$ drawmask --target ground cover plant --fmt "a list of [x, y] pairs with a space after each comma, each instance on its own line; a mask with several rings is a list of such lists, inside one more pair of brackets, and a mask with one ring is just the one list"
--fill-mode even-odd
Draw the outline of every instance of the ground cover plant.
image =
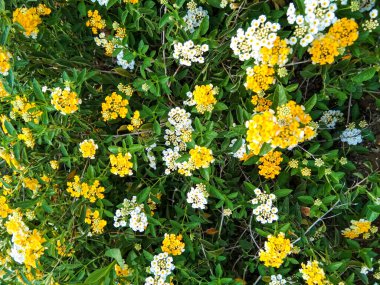
[[379, 160], [380, 131], [379, 127], [380, 61], [378, 3], [373, 0], [195, 0], [33, 0], [0, 0], [0, 276], [1, 284], [270, 284], [378, 284], [380, 279], [378, 217], [380, 213]]

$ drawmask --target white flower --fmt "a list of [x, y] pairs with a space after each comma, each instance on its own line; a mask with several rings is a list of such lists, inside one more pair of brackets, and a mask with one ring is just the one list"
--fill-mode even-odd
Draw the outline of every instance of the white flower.
[[165, 252], [154, 256], [152, 262], [151, 260], [151, 265], [150, 270], [155, 276], [164, 280], [168, 277], [175, 268], [175, 266], [171, 263], [173, 262], [173, 258], [168, 255], [169, 254]]
[[374, 10], [371, 10], [369, 14], [370, 18], [375, 19], [378, 15], [378, 10], [376, 9], [372, 9]]
[[187, 202], [190, 204], [192, 204], [192, 208], [197, 209], [205, 209], [205, 205], [207, 204], [207, 200], [208, 194], [206, 190], [206, 186], [205, 185], [201, 183], [202, 184], [197, 184], [195, 188], [193, 187], [192, 186], [190, 192], [187, 193]]
[[340, 137], [342, 142], [345, 142], [350, 145], [356, 145], [362, 142], [362, 137], [361, 132], [359, 129], [353, 128], [354, 129], [346, 128], [348, 129], [344, 130]]
[[136, 207], [134, 211], [131, 212], [131, 217], [129, 223], [130, 228], [134, 231], [144, 232], [148, 224], [148, 222], [146, 214], [143, 212], [141, 212], [141, 208], [140, 207]]

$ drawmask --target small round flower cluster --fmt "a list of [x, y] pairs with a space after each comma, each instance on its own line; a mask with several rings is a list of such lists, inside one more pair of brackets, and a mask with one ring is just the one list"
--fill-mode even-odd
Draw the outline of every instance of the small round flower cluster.
[[150, 145], [149, 147], [145, 148], [147, 159], [148, 157], [149, 162], [149, 166], [152, 168], [156, 170], [156, 156], [155, 158], [153, 151], [151, 150], [157, 146], [155, 142], [154, 144]]
[[351, 226], [342, 231], [342, 235], [347, 238], [352, 239], [359, 237], [362, 233], [363, 234], [363, 238], [367, 232], [368, 233], [371, 228], [371, 222], [363, 219], [358, 220], [360, 221], [351, 220]]
[[104, 19], [103, 20], [99, 14], [98, 10], [93, 10], [95, 11], [89, 10], [87, 14], [87, 15], [89, 18], [90, 19], [86, 22], [86, 26], [89, 27], [91, 27], [93, 35], [94, 34], [98, 34], [98, 32], [106, 27], [106, 23]]
[[281, 40], [281, 38], [277, 36], [276, 39], [273, 44], [272, 48], [262, 47], [260, 51], [261, 57], [260, 61], [262, 65], [263, 64], [270, 66], [274, 66], [283, 67], [288, 61], [289, 54], [293, 53], [292, 52], [292, 48], [289, 47], [286, 40]]
[[379, 25], [379, 20], [377, 19], [378, 15], [378, 10], [376, 9], [374, 9], [369, 13], [370, 19], [365, 20], [362, 25], [364, 31], [365, 31], [369, 30], [367, 31], [371, 32], [376, 29]]
[[266, 47], [268, 49], [272, 48], [277, 37], [277, 32], [282, 27], [277, 23], [268, 22], [265, 15], [261, 15], [256, 21], [256, 19], [251, 22], [251, 26], [250, 26], [245, 33], [244, 30], [240, 28], [237, 31], [237, 36], [232, 37], [230, 47], [233, 51], [235, 55], [239, 57], [239, 60], [244, 61], [248, 60], [252, 58], [255, 59], [255, 63], [258, 64], [262, 57], [261, 52], [262, 47]]
[[56, 243], [56, 247], [58, 255], [64, 257], [72, 257], [75, 252], [76, 251], [72, 248], [68, 249], [68, 246], [62, 244], [61, 240], [57, 240]]
[[[128, 61], [124, 59], [124, 50], [121, 50], [118, 54], [116, 58], [117, 58], [117, 64], [123, 68], [124, 69], [128, 69], [133, 70], [135, 66], [135, 62], [134, 60]], [[119, 48], [121, 47], [117, 45], [114, 47]], [[126, 48], [128, 48], [127, 44], [125, 47]]]
[[142, 119], [140, 117], [140, 112], [138, 110], [133, 113], [133, 117], [131, 118], [131, 122], [128, 126], [127, 124], [127, 129], [130, 131], [134, 131], [140, 128], [140, 127], [143, 123]]
[[126, 107], [129, 103], [128, 99], [123, 99], [123, 97], [115, 92], [113, 92], [113, 93], [105, 98], [105, 102], [102, 103], [102, 112], [103, 120], [106, 121], [117, 119], [118, 117], [123, 118], [125, 118], [128, 112], [128, 108]]
[[189, 150], [190, 158], [190, 159], [195, 168], [195, 169], [204, 168], [208, 168], [213, 161], [214, 163], [214, 159], [213, 155], [212, 150], [205, 147], [203, 147], [196, 145], [194, 149]]
[[171, 283], [165, 282], [165, 280], [159, 277], [154, 277], [154, 278], [150, 276], [146, 278], [145, 281], [144, 285], [171, 285]]
[[199, 27], [203, 19], [206, 17], [208, 18], [208, 12], [201, 7], [197, 7], [195, 2], [192, 1], [188, 3], [188, 9], [187, 13], [183, 19], [183, 21], [187, 24], [184, 28], [185, 31], [190, 31], [190, 33], [193, 33], [197, 27]]
[[57, 111], [59, 111], [64, 115], [71, 114], [79, 110], [79, 106], [82, 102], [80, 98], [78, 98], [78, 94], [74, 91], [71, 91], [70, 87], [66, 87], [63, 91], [60, 87], [56, 87], [51, 94], [51, 103]]
[[133, 174], [132, 170], [133, 164], [131, 161], [132, 155], [128, 152], [127, 152], [123, 155], [122, 153], [118, 153], [116, 157], [113, 153], [109, 157], [111, 165], [111, 173], [123, 177], [127, 175], [131, 175]]
[[181, 255], [185, 250], [185, 245], [182, 241], [182, 235], [169, 234], [165, 233], [164, 239], [161, 247], [162, 251], [174, 256], [179, 255]]
[[107, 223], [106, 221], [100, 218], [100, 214], [98, 210], [92, 211], [90, 210], [92, 209], [87, 209], [86, 212], [85, 223], [91, 225], [91, 233], [87, 234], [90, 236], [93, 234], [102, 234]]
[[320, 119], [319, 123], [324, 125], [328, 128], [330, 129], [334, 129], [335, 128], [337, 123], [343, 121], [343, 114], [341, 111], [337, 110], [330, 110], [323, 112], [323, 113]]
[[282, 157], [282, 153], [278, 151], [270, 151], [258, 160], [263, 164], [259, 165], [259, 174], [267, 179], [273, 179], [280, 173], [281, 169], [281, 167], [279, 166], [283, 159]]
[[343, 131], [340, 137], [341, 141], [344, 142], [345, 142], [350, 145], [355, 145], [359, 144], [363, 141], [360, 129], [354, 128], [349, 127]]
[[261, 95], [275, 82], [274, 74], [275, 72], [273, 68], [268, 66], [269, 65], [256, 65], [252, 68], [250, 67], [246, 69], [247, 75], [246, 83], [244, 83], [244, 85], [248, 90], [252, 90], [252, 91]]
[[289, 253], [291, 253], [292, 247], [293, 247], [289, 239], [285, 238], [285, 233], [281, 232], [276, 236], [269, 235], [267, 240], [264, 245], [265, 251], [261, 249], [259, 253], [259, 259], [263, 262], [266, 267], [274, 267], [279, 268], [282, 264]]
[[34, 148], [35, 144], [35, 139], [34, 139], [32, 131], [28, 128], [22, 128], [22, 134], [18, 134], [18, 139], [24, 141], [27, 147], [32, 148]]
[[337, 9], [337, 5], [334, 0], [304, 0], [305, 10], [305, 15], [297, 14], [295, 6], [291, 2], [287, 11], [287, 18], [288, 22], [292, 25], [296, 22], [296, 26], [294, 36], [290, 38], [289, 43], [294, 45], [300, 38], [300, 45], [304, 47], [308, 46], [315, 38], [318, 33], [321, 32], [335, 22], [338, 18], [335, 16], [335, 12]]
[[172, 149], [170, 148], [163, 150], [162, 154], [162, 158], [166, 167], [165, 172], [166, 175], [170, 174], [172, 172], [177, 170], [179, 163], [175, 161], [181, 157], [181, 156], [179, 152], [179, 147], [175, 147]]
[[144, 211], [144, 204], [139, 204], [135, 201], [138, 199], [134, 195], [131, 200], [128, 199], [124, 199], [121, 209], [116, 210], [114, 218], [114, 225], [116, 228], [121, 227], [126, 227], [128, 223], [130, 228], [134, 231], [144, 232], [148, 224], [147, 217]]
[[308, 261], [307, 264], [302, 263], [301, 265], [302, 269], [300, 269], [301, 274], [302, 272], [302, 277], [306, 282], [307, 285], [319, 285], [328, 284], [328, 282], [326, 279], [326, 277], [323, 269], [319, 267], [319, 265], [317, 261]]
[[193, 92], [187, 92], [187, 96], [189, 99], [183, 103], [185, 104], [183, 105], [193, 106], [195, 105], [197, 110], [200, 114], [204, 114], [206, 111], [211, 112], [213, 109], [217, 101], [215, 97], [218, 93], [218, 88], [216, 87], [214, 88], [212, 84], [207, 84], [209, 85], [196, 85]]
[[209, 195], [206, 189], [206, 185], [205, 185], [201, 183], [196, 185], [196, 187], [191, 187], [191, 189], [187, 194], [187, 202], [195, 209], [205, 209], [207, 204], [207, 199]]
[[165, 130], [165, 134], [164, 137], [166, 146], [170, 146], [172, 145], [179, 148], [179, 150], [186, 150], [186, 143], [192, 141], [192, 135], [193, 129], [191, 125], [192, 121], [190, 118], [191, 114], [185, 111], [187, 110], [177, 107], [171, 109], [168, 115], [168, 122], [170, 123], [171, 127]]
[[67, 192], [73, 197], [74, 197], [78, 198], [82, 196], [87, 199], [92, 203], [96, 202], [97, 199], [102, 199], [104, 198], [104, 194], [105, 188], [101, 186], [99, 180], [95, 180], [93, 184], [91, 185], [88, 184], [84, 182], [80, 183], [80, 176], [76, 175], [73, 182], [67, 182]]
[[24, 8], [17, 8], [13, 13], [13, 23], [17, 23], [21, 25], [25, 31], [24, 32], [25, 37], [31, 37], [35, 39], [37, 36], [39, 31], [38, 26], [42, 23], [41, 16], [45, 16], [51, 14], [51, 9], [46, 7], [44, 4], [40, 4], [36, 7], [29, 8], [22, 7]]
[[261, 97], [257, 95], [253, 95], [251, 99], [251, 103], [255, 106], [254, 109], [254, 111], [258, 113], [267, 111], [269, 110], [271, 105], [272, 105], [272, 101], [263, 97]]
[[0, 217], [4, 219], [7, 218], [8, 215], [12, 213], [12, 211], [8, 204], [7, 205], [7, 200], [5, 196], [0, 196]]
[[91, 0], [93, 3], [98, 2], [99, 5], [107, 6], [109, 0]]
[[122, 264], [122, 266], [115, 264], [115, 267], [114, 267], [116, 275], [119, 277], [126, 277], [130, 276], [133, 272], [133, 269], [131, 268], [126, 264]]
[[267, 194], [261, 191], [260, 189], [256, 188], [254, 191], [256, 198], [252, 199], [251, 202], [254, 205], [259, 205], [253, 210], [253, 214], [256, 216], [256, 220], [262, 224], [271, 223], [278, 220], [278, 214], [277, 216], [278, 211], [277, 207], [274, 206], [273, 203], [276, 199], [276, 196], [273, 194]]
[[[5, 70], [4, 59], [3, 54], [2, 56], [1, 46], [0, 49], [0, 74], [6, 76], [7, 70]], [[5, 90], [4, 85], [2, 81], [0, 81], [0, 100], [2, 100], [4, 98], [9, 96], [10, 95], [6, 89]]]
[[[239, 158], [240, 161], [246, 160], [247, 154], [247, 147], [245, 139], [242, 139], [242, 144], [241, 146], [236, 152], [232, 153], [230, 153], [234, 156], [232, 157]], [[237, 140], [238, 139], [232, 139], [230, 144], [229, 147], [233, 147]]]
[[343, 18], [338, 20], [329, 28], [328, 35], [332, 36], [339, 44], [339, 48], [344, 47], [350, 46], [357, 40], [359, 35], [358, 28], [358, 24], [352, 19]]
[[[0, 46], [0, 74], [4, 76], [7, 76], [11, 66], [10, 61], [12, 57], [11, 53], [8, 52], [5, 48]], [[3, 83], [1, 82], [0, 84], [1, 88], [0, 97], [5, 97], [3, 92], [5, 91], [3, 87]], [[7, 95], [7, 92], [6, 93]]]
[[154, 256], [152, 261], [151, 262], [150, 272], [154, 274], [155, 278], [163, 279], [161, 280], [164, 281], [172, 272], [175, 268], [172, 257], [168, 255], [169, 254], [165, 252]]
[[195, 45], [193, 41], [189, 40], [184, 43], [183, 44], [179, 42], [174, 44], [174, 51], [173, 55], [174, 59], [179, 59], [179, 63], [182, 65], [189, 66], [193, 63], [204, 63], [204, 60], [203, 53], [208, 51], [210, 47], [206, 44], [200, 45]]
[[[20, 164], [16, 159], [14, 154], [12, 151], [8, 151], [3, 148], [0, 148], [0, 158], [1, 158], [7, 163], [10, 168], [18, 170], [23, 170], [25, 167], [21, 165]], [[12, 181], [11, 179], [8, 181]], [[9, 183], [11, 182], [6, 182]]]
[[22, 118], [25, 122], [29, 122], [33, 121], [36, 124], [38, 124], [40, 116], [42, 115], [42, 111], [37, 110], [37, 104], [33, 102], [29, 102], [28, 99], [24, 97], [16, 96], [16, 99], [11, 102], [12, 106], [12, 110], [10, 114], [10, 117], [15, 120], [17, 115], [22, 117]]
[[37, 179], [33, 178], [23, 178], [23, 185], [24, 187], [29, 189], [34, 192], [38, 191], [41, 187]]
[[95, 143], [93, 139], [88, 139], [90, 140], [85, 140], [80, 143], [79, 145], [79, 149], [82, 154], [83, 157], [86, 158], [94, 159], [95, 157], [96, 150], [98, 149], [98, 145], [96, 144]]
[[271, 275], [271, 280], [268, 285], [282, 285], [288, 283], [285, 281], [287, 280], [282, 278], [284, 277], [280, 274], [276, 275]]

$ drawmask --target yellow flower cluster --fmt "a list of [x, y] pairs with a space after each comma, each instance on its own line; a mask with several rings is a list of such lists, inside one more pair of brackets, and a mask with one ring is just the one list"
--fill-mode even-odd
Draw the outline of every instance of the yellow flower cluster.
[[364, 234], [368, 233], [371, 228], [371, 222], [363, 219], [361, 219], [358, 221], [353, 220], [352, 219], [350, 228], [346, 228], [346, 229], [342, 231], [343, 236], [347, 238], [352, 239], [359, 237], [362, 233], [364, 237]]
[[190, 104], [188, 105], [193, 105], [192, 103], [196, 104], [196, 108], [199, 113], [204, 114], [206, 111], [211, 112], [213, 109], [217, 101], [215, 97], [218, 93], [218, 92], [217, 88], [214, 88], [212, 84], [207, 84], [209, 85], [196, 85], [194, 90], [195, 91], [187, 93], [191, 96], [190, 99]]
[[91, 225], [91, 232], [94, 234], [99, 234], [103, 233], [105, 227], [107, 223], [106, 221], [100, 218], [100, 214], [98, 210], [92, 211], [90, 210], [92, 209], [87, 209], [86, 212], [85, 223]]
[[267, 99], [263, 97], [261, 97], [257, 95], [253, 95], [251, 99], [251, 103], [255, 106], [254, 111], [257, 112], [264, 112], [269, 110], [271, 105], [272, 105], [272, 101]]
[[52, 160], [48, 163], [50, 163], [51, 168], [55, 170], [59, 169], [59, 162], [56, 160]]
[[24, 29], [24, 35], [28, 37], [36, 38], [37, 35], [39, 30], [38, 25], [42, 24], [41, 16], [45, 16], [50, 14], [51, 13], [51, 9], [42, 4], [41, 4], [36, 7], [33, 7], [28, 9], [24, 7], [22, 8], [17, 8], [13, 13], [13, 22], [16, 23], [16, 22], [21, 25]]
[[63, 257], [72, 257], [75, 252], [75, 250], [73, 248], [69, 249], [68, 248], [66, 245], [62, 245], [62, 244], [61, 240], [57, 240], [56, 243], [56, 247], [58, 255], [59, 255]]
[[15, 158], [13, 152], [10, 152], [4, 149], [5, 148], [0, 148], [0, 158], [2, 158], [8, 165], [8, 166], [17, 170], [23, 170], [24, 168]]
[[118, 153], [116, 157], [113, 153], [109, 156], [111, 165], [111, 173], [118, 175], [121, 177], [123, 177], [127, 175], [131, 175], [133, 174], [132, 170], [133, 164], [131, 161], [132, 155], [128, 152], [123, 155], [122, 153]]
[[37, 179], [33, 178], [24, 178], [23, 181], [23, 185], [24, 187], [29, 189], [34, 192], [38, 191], [41, 187]]
[[[4, 76], [7, 76], [10, 68], [11, 66], [10, 61], [12, 57], [12, 56], [4, 47], [0, 46], [0, 74]], [[3, 90], [1, 91], [0, 92], [0, 98], [5, 96], [3, 94], [4, 91], [2, 82], [0, 82], [0, 90]]]
[[281, 167], [279, 166], [283, 159], [282, 157], [282, 153], [278, 151], [271, 151], [259, 159], [259, 161], [263, 164], [259, 166], [260, 171], [258, 173], [268, 179], [272, 179], [276, 177], [280, 172], [281, 171]]
[[328, 35], [332, 36], [338, 43], [340, 48], [341, 47], [346, 47], [351, 45], [357, 40], [359, 35], [358, 28], [358, 24], [352, 19], [343, 18], [338, 20], [337, 20], [328, 31]]
[[22, 117], [25, 122], [30, 122], [32, 121], [37, 124], [39, 123], [39, 119], [42, 114], [42, 111], [38, 111], [36, 103], [32, 102], [31, 104], [25, 97], [16, 96], [16, 99], [11, 102], [12, 106], [12, 111], [10, 115], [13, 119], [15, 119], [17, 115]]
[[[3, 82], [0, 81], [0, 100], [4, 98], [9, 96], [10, 95], [6, 90], [4, 87]], [[2, 74], [2, 68], [1, 55], [1, 51], [0, 53], [0, 74]]]
[[123, 118], [125, 118], [128, 112], [127, 106], [130, 102], [126, 99], [123, 99], [121, 95], [119, 95], [115, 92], [113, 92], [113, 93], [105, 98], [105, 102], [103, 103], [102, 104], [102, 113], [103, 119], [104, 121], [108, 121], [113, 119], [117, 119], [118, 117]]
[[281, 38], [277, 36], [272, 48], [262, 47], [260, 51], [262, 64], [264, 64], [270, 66], [278, 66], [280, 67], [285, 65], [288, 60], [288, 57], [292, 50], [287, 44], [285, 40], [281, 40]]
[[138, 0], [123, 0], [125, 4], [126, 3], [136, 4], [140, 1]]
[[276, 114], [271, 110], [259, 114], [255, 114], [250, 121], [246, 121], [247, 133], [247, 140], [249, 143], [249, 148], [254, 155], [259, 154], [260, 150], [264, 143], [271, 144], [272, 148], [278, 147], [282, 148], [295, 147], [298, 143], [314, 138], [315, 134], [314, 128], [310, 124], [312, 120], [310, 116], [304, 112], [303, 106], [298, 105], [293, 101], [289, 101], [289, 102], [278, 107]]
[[279, 268], [282, 264], [287, 255], [292, 251], [292, 245], [289, 239], [285, 238], [285, 234], [281, 232], [279, 235], [275, 236], [269, 235], [268, 237], [268, 241], [265, 242], [265, 251], [261, 250], [260, 249], [259, 256], [260, 261], [264, 262], [264, 265], [268, 267], [274, 267]]
[[2, 196], [0, 196], [0, 217], [2, 218], [6, 218], [12, 211], [8, 204], [7, 205], [7, 201], [6, 197]]
[[257, 65], [252, 68], [248, 68], [247, 71], [247, 80], [245, 84], [246, 89], [251, 90], [256, 93], [262, 94], [265, 91], [275, 82], [275, 80], [274, 76], [275, 72], [273, 68], [268, 66], [268, 65], [263, 64], [265, 65]]
[[99, 181], [97, 180], [96, 179], [92, 185], [90, 185], [84, 182], [80, 183], [80, 178], [77, 174], [74, 178], [74, 182], [67, 182], [67, 186], [68, 186], [67, 190], [70, 194], [72, 197], [80, 198], [78, 197], [82, 196], [87, 199], [92, 203], [93, 203], [98, 199], [102, 199], [104, 198], [104, 194], [105, 188], [101, 186]]
[[143, 123], [142, 119], [140, 117], [140, 113], [137, 109], [137, 111], [135, 111], [132, 118], [131, 119], [131, 124], [128, 125], [127, 128], [129, 131], [133, 131], [138, 129]]
[[88, 27], [91, 27], [93, 35], [94, 34], [98, 34], [99, 30], [101, 30], [105, 28], [106, 26], [105, 20], [100, 17], [98, 10], [93, 10], [95, 11], [89, 10], [87, 16], [88, 14], [89, 19], [86, 23], [87, 28]]
[[212, 150], [205, 147], [203, 147], [196, 145], [195, 148], [190, 150], [189, 153], [191, 157], [190, 158], [191, 161], [195, 168], [196, 169], [203, 168], [207, 168], [211, 165], [210, 164], [214, 162], [214, 158], [213, 155]]
[[18, 139], [24, 141], [27, 147], [32, 148], [34, 148], [35, 144], [35, 140], [33, 136], [33, 134], [29, 128], [22, 128], [22, 134], [18, 134]]
[[179, 255], [181, 255], [184, 250], [185, 245], [182, 241], [182, 235], [168, 234], [166, 232], [165, 237], [162, 243], [162, 248], [161, 246], [162, 251], [172, 255], [174, 256]]
[[85, 158], [89, 158], [94, 159], [95, 157], [96, 150], [98, 149], [98, 145], [96, 144], [95, 143], [93, 139], [88, 139], [90, 140], [85, 140], [79, 144], [79, 149], [82, 154], [83, 157]]
[[129, 85], [125, 85], [121, 83], [119, 83], [117, 87], [119, 91], [125, 94], [126, 96], [131, 97], [133, 94], [133, 88]]
[[64, 115], [71, 114], [75, 112], [79, 109], [79, 106], [82, 102], [78, 95], [75, 91], [71, 91], [69, 87], [67, 87], [63, 90], [57, 86], [51, 94], [51, 103], [57, 111], [59, 111]]
[[325, 274], [323, 269], [319, 267], [319, 265], [317, 261], [308, 261], [307, 265], [303, 263], [301, 265], [302, 269], [300, 269], [301, 274], [302, 272], [302, 277], [306, 282], [307, 285], [320, 285], [329, 284], [328, 280], [326, 280]]
[[131, 275], [133, 271], [127, 264], [123, 264], [123, 266], [118, 266], [120, 265], [116, 264], [114, 270], [115, 268], [116, 275], [119, 277], [127, 277]]

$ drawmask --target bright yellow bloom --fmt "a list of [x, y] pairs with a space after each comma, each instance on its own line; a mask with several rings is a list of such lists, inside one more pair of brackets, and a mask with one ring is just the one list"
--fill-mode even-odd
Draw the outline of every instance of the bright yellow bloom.
[[38, 5], [40, 6], [30, 8], [28, 9], [24, 7], [25, 8], [17, 8], [13, 13], [13, 22], [16, 23], [16, 22], [20, 24], [24, 29], [24, 35], [28, 37], [36, 38], [37, 35], [39, 31], [38, 27], [42, 22], [42, 20], [40, 16], [45, 16], [50, 14], [51, 13], [51, 9], [42, 4]]
[[11, 167], [17, 170], [23, 170], [24, 168], [15, 158], [13, 152], [9, 152], [4, 149], [5, 148], [0, 148], [0, 158], [4, 159], [10, 168]]
[[93, 10], [95, 11], [89, 10], [87, 16], [88, 14], [89, 19], [86, 23], [86, 24], [87, 27], [91, 27], [93, 34], [98, 34], [99, 30], [101, 30], [105, 28], [106, 26], [105, 20], [103, 20], [99, 14], [98, 10]]
[[319, 65], [331, 64], [334, 62], [334, 58], [339, 55], [339, 43], [335, 38], [328, 34], [316, 39], [312, 42], [311, 46], [308, 50], [312, 57], [311, 58], [313, 64], [321, 64]]
[[287, 256], [292, 250], [292, 245], [289, 239], [285, 238], [285, 234], [281, 232], [276, 236], [268, 235], [268, 241], [265, 242], [265, 251], [261, 250], [260, 249], [259, 256], [260, 261], [264, 262], [264, 265], [268, 267], [274, 267], [279, 268], [282, 264]]
[[307, 167], [301, 169], [301, 174], [306, 177], [310, 177], [311, 175], [311, 169]]
[[131, 124], [128, 125], [127, 128], [129, 131], [133, 131], [138, 129], [143, 123], [142, 119], [140, 117], [140, 113], [139, 111], [135, 111], [132, 118], [131, 119]]
[[[2, 76], [7, 76], [11, 66], [10, 61], [12, 57], [12, 56], [4, 47], [0, 46], [0, 74], [4, 75]], [[4, 90], [2, 81], [1, 83], [0, 81], [0, 98], [7, 96], [8, 96], [8, 93]]]
[[91, 225], [91, 232], [94, 234], [99, 234], [103, 233], [105, 227], [107, 223], [106, 221], [100, 218], [100, 214], [99, 211], [95, 210], [96, 211], [91, 211], [91, 209], [87, 209], [86, 212], [85, 224], [86, 223], [90, 225]]
[[[63, 257], [72, 257], [75, 252], [76, 251], [72, 248], [70, 249], [69, 250], [67, 245], [62, 245], [62, 244], [61, 240], [57, 240], [56, 243], [56, 247], [58, 255], [62, 256]], [[64, 243], [64, 240], [63, 241]]]
[[306, 266], [303, 262], [301, 265], [302, 269], [300, 269], [301, 274], [302, 272], [302, 277], [306, 282], [307, 285], [318, 285], [329, 284], [328, 280], [326, 280], [325, 274], [323, 269], [319, 267], [318, 262], [316, 261], [310, 262], [312, 261], [308, 261]]
[[267, 99], [263, 97], [261, 97], [257, 95], [253, 95], [251, 99], [251, 103], [255, 106], [254, 111], [257, 112], [264, 112], [269, 110], [271, 105], [272, 105], [272, 101]]
[[79, 109], [79, 106], [82, 102], [78, 95], [75, 91], [71, 91], [69, 87], [68, 87], [63, 90], [59, 87], [54, 89], [54, 90], [51, 94], [52, 100], [51, 98], [51, 103], [54, 107], [55, 109], [59, 111], [64, 115], [71, 114], [75, 112]]
[[102, 113], [103, 119], [104, 121], [108, 121], [113, 119], [117, 119], [118, 117], [123, 118], [125, 118], [128, 112], [127, 106], [130, 102], [126, 99], [123, 99], [121, 95], [119, 95], [115, 92], [114, 91], [111, 95], [106, 97], [104, 103], [102, 103]]
[[359, 35], [358, 28], [358, 24], [352, 19], [343, 18], [338, 20], [329, 28], [328, 34], [334, 38], [338, 43], [340, 48], [341, 47], [346, 47], [351, 45], [357, 40]]
[[29, 128], [22, 128], [22, 134], [18, 134], [18, 139], [24, 141], [27, 147], [32, 148], [34, 148], [35, 142], [35, 140], [31, 131]]
[[259, 166], [260, 171], [258, 173], [268, 179], [272, 179], [276, 177], [280, 172], [281, 171], [281, 167], [279, 166], [283, 159], [282, 157], [282, 153], [278, 151], [272, 151], [261, 157], [259, 161], [263, 164]]
[[246, 89], [251, 90], [256, 93], [262, 93], [268, 89], [275, 81], [275, 80], [274, 76], [275, 72], [273, 68], [268, 66], [269, 65], [262, 64], [264, 65], [257, 65], [252, 68], [248, 68], [247, 71], [247, 80], [245, 84]]
[[88, 139], [90, 140], [85, 140], [79, 144], [79, 149], [82, 154], [83, 157], [85, 158], [89, 158], [94, 159], [95, 157], [96, 150], [98, 149], [98, 145], [96, 144], [95, 143], [93, 139]]
[[7, 205], [7, 201], [6, 197], [2, 196], [0, 196], [0, 217], [2, 218], [6, 218], [12, 211], [8, 204]]
[[11, 102], [12, 106], [12, 109], [11, 116], [13, 119], [18, 115], [22, 117], [25, 122], [29, 122], [33, 121], [35, 124], [39, 124], [39, 119], [42, 114], [42, 111], [37, 111], [37, 106], [35, 102], [30, 103], [27, 98], [18, 96], [16, 96], [16, 99]]
[[59, 162], [56, 160], [52, 160], [48, 163], [50, 163], [51, 168], [55, 170], [59, 169]]
[[287, 44], [285, 40], [281, 40], [281, 38], [277, 36], [272, 48], [262, 47], [260, 51], [262, 58], [262, 64], [265, 64], [269, 66], [284, 66], [288, 60], [288, 57], [292, 50]]
[[101, 186], [99, 181], [97, 180], [96, 179], [92, 185], [90, 185], [84, 182], [80, 184], [80, 178], [77, 174], [74, 178], [74, 182], [67, 182], [67, 186], [68, 186], [67, 190], [70, 194], [73, 197], [80, 198], [78, 197], [82, 196], [87, 199], [92, 203], [93, 203], [98, 199], [102, 199], [104, 198], [104, 194], [105, 188]]
[[118, 153], [116, 157], [113, 153], [109, 156], [111, 165], [111, 173], [112, 173], [121, 177], [123, 177], [126, 175], [131, 175], [133, 174], [132, 170], [133, 164], [130, 160], [131, 160], [132, 156], [128, 151], [126, 154]]
[[34, 192], [38, 191], [41, 187], [37, 179], [33, 178], [24, 178], [23, 181], [24, 188], [25, 187], [33, 191]]
[[182, 241], [182, 235], [168, 234], [166, 232], [165, 237], [162, 243], [162, 248], [161, 246], [162, 251], [174, 256], [179, 255], [181, 255], [184, 250], [185, 245]]
[[124, 266], [118, 266], [120, 265], [116, 264], [114, 270], [115, 268], [116, 275], [119, 277], [127, 277], [131, 275], [133, 271], [127, 264], [122, 265]]
[[214, 156], [213, 158], [212, 150], [205, 147], [197, 146], [196, 144], [195, 148], [190, 150], [189, 153], [191, 157], [190, 158], [190, 159], [192, 163], [195, 167], [196, 169], [203, 168], [207, 168], [211, 165], [210, 164], [214, 162]]
[[140, 1], [138, 0], [123, 0], [125, 4], [126, 3], [136, 4]]
[[211, 112], [213, 109], [217, 101], [215, 97], [215, 96], [218, 92], [216, 87], [215, 89], [212, 84], [207, 84], [209, 85], [196, 85], [194, 91], [192, 92], [188, 92], [188, 96], [190, 97], [189, 104], [190, 105], [195, 105], [198, 112], [202, 114], [204, 114], [206, 111]]
[[352, 239], [356, 238], [360, 236], [360, 234], [364, 234], [363, 235], [369, 232], [371, 228], [371, 222], [363, 219], [358, 220], [360, 221], [353, 220], [352, 219], [350, 228], [346, 228], [346, 229], [342, 231], [343, 236], [344, 236], [347, 238]]

